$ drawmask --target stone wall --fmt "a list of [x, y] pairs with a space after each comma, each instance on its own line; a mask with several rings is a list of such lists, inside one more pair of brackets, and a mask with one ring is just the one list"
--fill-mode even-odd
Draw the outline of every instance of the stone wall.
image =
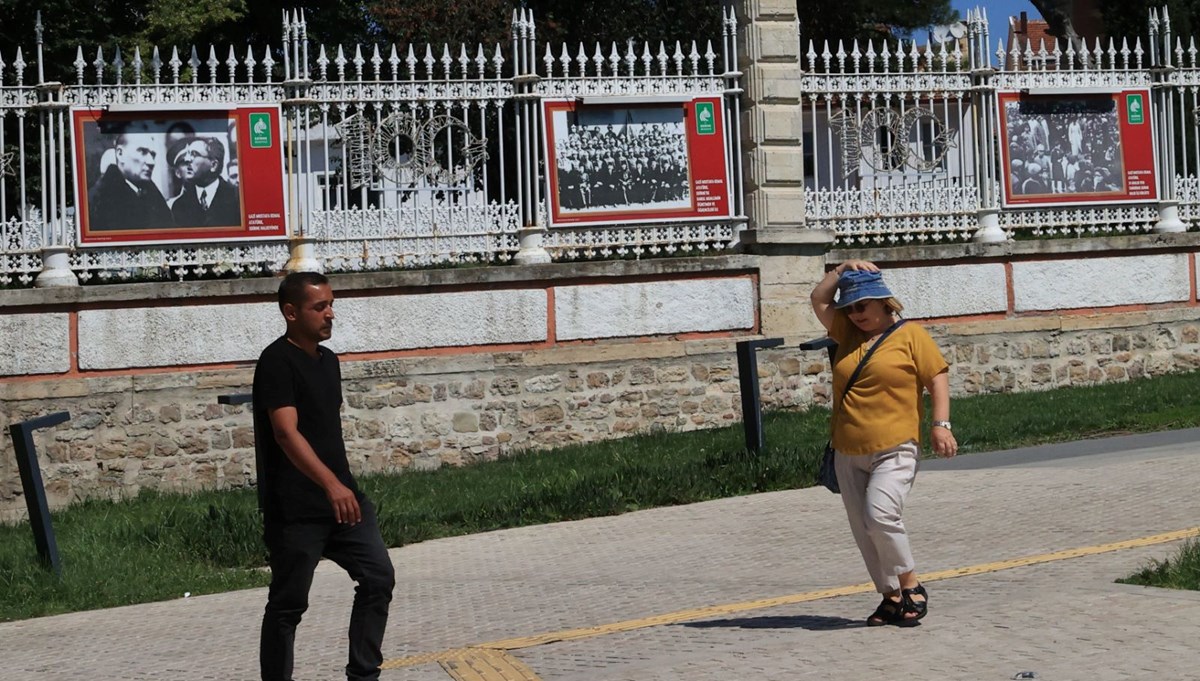
[[[340, 316], [334, 342], [342, 344], [346, 434], [356, 471], [421, 470], [488, 460], [525, 450], [607, 438], [656, 429], [682, 430], [738, 424], [740, 407], [734, 346], [741, 338], [785, 337], [785, 346], [758, 352], [762, 398], [766, 409], [802, 408], [830, 402], [826, 355], [798, 351], [799, 342], [820, 335], [806, 296], [825, 268], [849, 256], [878, 260], [913, 317], [928, 327], [950, 361], [954, 395], [1026, 391], [1120, 381], [1197, 368], [1200, 363], [1200, 311], [1195, 291], [1197, 236], [1183, 235], [1070, 242], [982, 244], [789, 255], [783, 254], [343, 276], [334, 278]], [[0, 427], [55, 411], [70, 410], [71, 421], [35, 435], [50, 499], [56, 508], [78, 499], [132, 494], [144, 488], [187, 490], [246, 486], [254, 482], [253, 435], [248, 407], [219, 406], [217, 395], [248, 392], [256, 350], [283, 330], [268, 297], [277, 281], [253, 280], [0, 293], [0, 311], [22, 331], [4, 335], [7, 377], [0, 376]], [[20, 518], [25, 510], [10, 442], [0, 439], [0, 521]], [[439, 317], [421, 297], [468, 302]], [[155, 346], [166, 338], [182, 343], [197, 336], [205, 337], [176, 356]], [[110, 319], [90, 336], [83, 319]], [[82, 352], [106, 333], [109, 346]], [[141, 325], [123, 325], [125, 310]], [[482, 321], [501, 309], [497, 325]], [[462, 313], [472, 311], [478, 331]], [[62, 359], [38, 364], [44, 354]]]
[[[529, 352], [343, 362], [344, 430], [356, 471], [422, 470], [492, 459], [517, 451], [622, 436], [653, 429], [685, 430], [735, 424], [739, 418], [739, 395], [732, 339], [627, 343], [601, 348], [574, 347]], [[254, 481], [253, 425], [248, 407], [217, 405], [218, 394], [245, 391], [253, 373], [248, 368], [115, 378], [85, 378], [0, 384], [1, 426], [52, 411], [70, 410], [70, 422], [35, 435], [49, 497], [55, 507], [83, 498], [134, 494], [141, 488], [186, 489], [242, 487]], [[794, 350], [762, 358], [759, 368], [772, 404], [798, 406], [821, 394], [825, 364]], [[0, 460], [0, 520], [17, 518], [24, 507], [11, 454]]]
[[[630, 342], [603, 347], [576, 347], [464, 356], [365, 360], [344, 363], [345, 432], [356, 471], [427, 470], [493, 459], [519, 451], [622, 436], [654, 429], [680, 430], [735, 425], [741, 421], [733, 338], [685, 341]], [[143, 488], [188, 489], [242, 487], [255, 481], [252, 420], [247, 407], [217, 405], [219, 394], [244, 391], [252, 378], [249, 368], [114, 378], [92, 378], [0, 384], [0, 426], [62, 408], [71, 411], [72, 421], [36, 436], [50, 500], [57, 507], [81, 498], [132, 494]], [[1087, 317], [928, 325], [952, 366], [952, 389], [955, 395], [1040, 390], [1069, 385], [1089, 385], [1197, 369], [1200, 346], [1200, 325], [1190, 310], [1163, 310]], [[759, 351], [759, 374], [766, 409], [790, 409], [829, 404], [828, 365], [823, 353], [804, 353], [792, 347]], [[11, 454], [0, 461], [0, 519], [16, 519], [24, 510]]]

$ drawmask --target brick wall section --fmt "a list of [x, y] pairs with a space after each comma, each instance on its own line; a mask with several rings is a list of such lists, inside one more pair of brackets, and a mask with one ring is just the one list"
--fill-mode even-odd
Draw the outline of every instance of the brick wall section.
[[[422, 470], [494, 459], [511, 452], [616, 437], [653, 429], [686, 430], [734, 424], [741, 418], [733, 340], [630, 343], [601, 350], [579, 347], [529, 353], [506, 353], [438, 358], [374, 360], [343, 362], [344, 430], [356, 471]], [[78, 499], [133, 494], [143, 488], [182, 490], [241, 487], [254, 481], [253, 431], [249, 407], [217, 405], [218, 394], [245, 391], [253, 373], [247, 369], [129, 377], [0, 384], [0, 419], [24, 420], [54, 410], [70, 410], [72, 418], [67, 424], [35, 435], [50, 501], [57, 507]], [[772, 404], [795, 407], [821, 394], [824, 363], [807, 361], [796, 352], [765, 355], [760, 362], [764, 392]], [[24, 504], [11, 455], [0, 459], [0, 519], [15, 519], [23, 513]]]
[[1058, 318], [1048, 318], [934, 328], [945, 353], [954, 365], [951, 374], [953, 392], [963, 395], [999, 392], [1019, 392], [1043, 390], [1063, 386], [1117, 382], [1200, 368], [1200, 327], [1195, 310], [1186, 309]]
[[[790, 254], [356, 275], [337, 278], [334, 288], [361, 306], [372, 296], [418, 295], [422, 292], [545, 288], [624, 283], [631, 294], [603, 304], [635, 309], [647, 282], [693, 281], [680, 305], [730, 307], [706, 294], [708, 282], [735, 282], [711, 290], [734, 291], [741, 281], [757, 283], [758, 302], [745, 302], [762, 321], [758, 336], [739, 315], [723, 330], [641, 337], [560, 342], [551, 323], [545, 341], [530, 344], [361, 352], [344, 357], [345, 428], [357, 471], [417, 470], [494, 459], [517, 451], [615, 437], [657, 428], [681, 430], [736, 424], [741, 420], [734, 346], [738, 339], [785, 336], [788, 347], [759, 352], [762, 399], [767, 409], [829, 404], [828, 369], [823, 353], [801, 353], [795, 345], [817, 335], [806, 295], [825, 266], [850, 256], [880, 261], [916, 316], [922, 316], [952, 364], [951, 383], [955, 395], [1036, 390], [1119, 381], [1197, 368], [1200, 363], [1200, 308], [1195, 289], [1197, 234], [1074, 241], [952, 245], [810, 255], [808, 243]], [[73, 365], [67, 373], [0, 378], [0, 427], [57, 410], [70, 410], [72, 421], [36, 435], [49, 496], [55, 507], [84, 498], [132, 494], [143, 488], [186, 490], [245, 486], [254, 482], [253, 435], [247, 407], [219, 407], [218, 394], [248, 392], [252, 370], [244, 360], [222, 360], [230, 363], [153, 369], [92, 371]], [[170, 306], [252, 304], [266, 300], [277, 283], [268, 279], [246, 281], [6, 292], [0, 299], [0, 314], [44, 316], [56, 330], [59, 316], [146, 306], [150, 300], [167, 299]], [[1167, 282], [1129, 286], [1113, 306], [1093, 309], [1059, 281], [1093, 275], [1096, 286], [1119, 287], [1135, 281], [1142, 255]], [[0, 440], [0, 521], [21, 518], [25, 507], [10, 444]], [[1015, 309], [1023, 275], [1012, 278], [1017, 264], [1036, 275], [1031, 280], [1046, 293], [1032, 311]], [[655, 302], [623, 322], [634, 328], [660, 307]], [[1097, 258], [1110, 264], [1091, 272], [1068, 261]]]
[[[424, 470], [497, 458], [514, 451], [617, 437], [651, 429], [686, 430], [738, 424], [741, 417], [733, 339], [626, 343], [600, 347], [566, 347], [534, 352], [346, 362], [344, 366], [345, 430], [356, 471]], [[71, 422], [37, 435], [49, 497], [56, 507], [80, 498], [131, 494], [142, 488], [182, 490], [241, 487], [254, 481], [251, 419], [247, 408], [216, 405], [217, 394], [245, 391], [252, 375], [247, 369], [176, 374], [0, 384], [1, 418], [19, 420], [59, 409], [71, 410]], [[1160, 310], [1117, 314], [929, 326], [953, 366], [952, 387], [955, 395], [1036, 390], [1121, 381], [1199, 367], [1200, 326], [1191, 310]], [[828, 366], [823, 353], [805, 353], [792, 348], [759, 352], [759, 372], [764, 405], [769, 409], [829, 403]], [[0, 519], [17, 519], [25, 509], [10, 456], [0, 460]]]

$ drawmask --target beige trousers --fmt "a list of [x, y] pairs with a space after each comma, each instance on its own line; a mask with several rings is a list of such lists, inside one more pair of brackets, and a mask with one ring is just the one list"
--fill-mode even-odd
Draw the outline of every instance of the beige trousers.
[[919, 461], [919, 445], [910, 441], [888, 450], [868, 455], [852, 455], [836, 454], [834, 463], [842, 498], [853, 535], [877, 591], [883, 594], [893, 593], [900, 589], [898, 575], [916, 569], [902, 518], [903, 505], [914, 481]]

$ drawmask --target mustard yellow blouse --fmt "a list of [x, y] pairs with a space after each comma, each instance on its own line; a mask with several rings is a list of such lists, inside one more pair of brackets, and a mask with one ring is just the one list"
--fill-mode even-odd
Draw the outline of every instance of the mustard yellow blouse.
[[920, 422], [923, 408], [922, 393], [935, 376], [948, 369], [948, 363], [927, 331], [914, 322], [906, 322], [883, 342], [867, 362], [849, 394], [842, 402], [841, 396], [850, 377], [873, 341], [855, 326], [844, 311], [837, 310], [829, 336], [839, 344], [833, 370], [833, 391], [832, 444], [837, 451], [849, 455], [866, 455], [890, 449], [909, 440], [920, 443]]

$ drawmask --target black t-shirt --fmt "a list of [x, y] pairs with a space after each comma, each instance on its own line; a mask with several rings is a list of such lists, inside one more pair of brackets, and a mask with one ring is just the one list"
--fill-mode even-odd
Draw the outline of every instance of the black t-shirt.
[[259, 484], [266, 517], [285, 521], [333, 519], [332, 509], [322, 488], [293, 465], [275, 439], [269, 417], [270, 410], [288, 406], [296, 407], [298, 416], [298, 430], [306, 439], [322, 462], [348, 487], [361, 497], [349, 469], [342, 433], [340, 411], [342, 402], [340, 366], [336, 354], [318, 345], [319, 357], [314, 358], [281, 336], [261, 353], [255, 369], [253, 388], [255, 442], [258, 459], [266, 469], [259, 472]]

